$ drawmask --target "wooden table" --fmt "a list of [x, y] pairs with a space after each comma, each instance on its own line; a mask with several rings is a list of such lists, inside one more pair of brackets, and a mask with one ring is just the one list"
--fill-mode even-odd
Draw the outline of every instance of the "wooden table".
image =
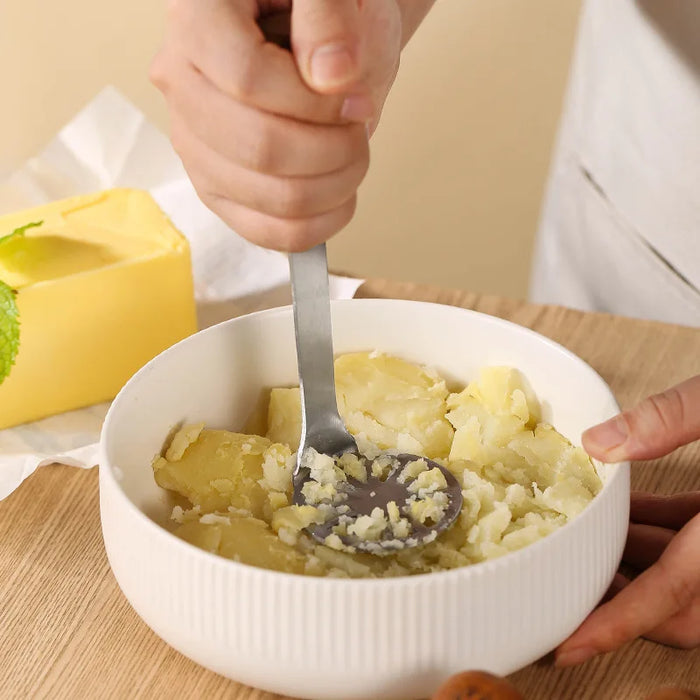
[[[270, 700], [281, 697], [246, 688], [203, 669], [166, 645], [137, 617], [121, 593], [107, 564], [99, 524], [97, 472], [55, 466], [40, 470], [0, 505], [0, 698], [195, 698], [249, 700]], [[700, 371], [700, 330], [587, 313], [465, 293], [372, 280], [361, 287], [357, 296], [421, 299], [476, 309], [526, 325], [562, 343], [592, 365], [609, 383], [624, 406]], [[639, 640], [616, 652], [572, 670], [556, 670], [548, 657], [513, 675], [512, 680], [530, 700], [640, 700], [660, 685], [673, 684], [700, 692], [700, 650], [682, 651]], [[662, 460], [633, 467], [633, 488], [664, 493], [700, 489], [700, 444], [694, 444]]]

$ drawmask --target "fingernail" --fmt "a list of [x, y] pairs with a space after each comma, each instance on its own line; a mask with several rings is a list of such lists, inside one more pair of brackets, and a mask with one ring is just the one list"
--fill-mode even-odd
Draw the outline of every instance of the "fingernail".
[[561, 668], [577, 665], [582, 663], [597, 655], [597, 650], [589, 647], [582, 647], [569, 650], [557, 654], [555, 661], [555, 666]]
[[367, 95], [357, 95], [349, 95], [344, 101], [341, 110], [341, 117], [349, 121], [356, 122], [367, 122], [373, 117], [374, 107], [372, 101]]
[[610, 456], [627, 441], [628, 435], [626, 422], [621, 416], [617, 416], [609, 420], [588, 430], [584, 434], [584, 438], [587, 444], [586, 448], [593, 448], [597, 451], [601, 451]]
[[326, 44], [318, 48], [313, 52], [310, 63], [310, 69], [311, 79], [317, 88], [329, 88], [344, 85], [354, 78], [355, 70], [355, 62], [347, 46], [342, 43]]

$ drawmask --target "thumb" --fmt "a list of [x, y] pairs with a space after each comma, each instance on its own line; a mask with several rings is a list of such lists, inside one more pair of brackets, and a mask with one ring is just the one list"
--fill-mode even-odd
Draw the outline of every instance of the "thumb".
[[584, 447], [591, 456], [609, 463], [632, 459], [653, 459], [669, 453], [678, 447], [700, 439], [700, 374], [659, 394], [649, 397], [630, 410], [586, 431], [582, 437]]
[[292, 7], [291, 28], [291, 42], [298, 69], [308, 86], [320, 93], [333, 94], [345, 92], [360, 79], [360, 13], [358, 0], [294, 0]]

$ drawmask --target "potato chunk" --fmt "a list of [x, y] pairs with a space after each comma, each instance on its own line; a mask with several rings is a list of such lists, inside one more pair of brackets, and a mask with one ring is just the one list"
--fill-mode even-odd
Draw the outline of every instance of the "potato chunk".
[[304, 573], [306, 557], [292, 546], [283, 542], [264, 521], [246, 517], [222, 516], [213, 522], [201, 521], [186, 522], [174, 531], [178, 537], [205, 550], [239, 562], [264, 568], [293, 573]]
[[[445, 417], [448, 392], [445, 381], [427, 369], [392, 356], [375, 353], [354, 353], [338, 357], [335, 362], [336, 392], [339, 412], [350, 432], [355, 435], [361, 434], [370, 442], [382, 449], [392, 448], [433, 458], [448, 457], [454, 431]], [[301, 427], [299, 388], [272, 389], [269, 406], [267, 438], [288, 445], [292, 451], [298, 449]]]
[[271, 441], [287, 445], [292, 452], [296, 452], [299, 446], [301, 430], [301, 420], [300, 391], [298, 387], [292, 388], [276, 388], [271, 390], [268, 411], [268, 423], [267, 436]]
[[336, 386], [340, 413], [352, 434], [363, 433], [369, 441], [383, 449], [392, 448], [433, 458], [448, 457], [454, 429], [445, 418], [448, 391], [444, 380], [425, 368], [388, 355], [373, 353], [355, 353], [341, 356], [335, 362]]
[[[267, 499], [267, 492], [258, 482], [264, 477], [263, 468], [264, 453], [272, 445], [266, 438], [222, 431], [204, 429], [181, 453], [178, 459], [168, 459], [169, 450], [164, 457], [157, 457], [153, 464], [155, 478], [158, 485], [186, 497], [192, 504], [200, 506], [206, 512], [221, 510], [225, 511], [229, 506], [246, 511], [255, 517], [263, 517], [263, 506]], [[184, 443], [179, 433], [174, 436], [171, 445], [180, 445]], [[191, 436], [188, 425], [181, 430], [187, 432], [187, 441]]]

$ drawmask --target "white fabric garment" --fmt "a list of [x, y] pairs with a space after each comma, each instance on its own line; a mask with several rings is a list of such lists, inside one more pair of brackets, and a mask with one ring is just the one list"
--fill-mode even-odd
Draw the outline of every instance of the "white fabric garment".
[[563, 117], [539, 230], [531, 286], [532, 300], [700, 327], [700, 0], [585, 0]]

